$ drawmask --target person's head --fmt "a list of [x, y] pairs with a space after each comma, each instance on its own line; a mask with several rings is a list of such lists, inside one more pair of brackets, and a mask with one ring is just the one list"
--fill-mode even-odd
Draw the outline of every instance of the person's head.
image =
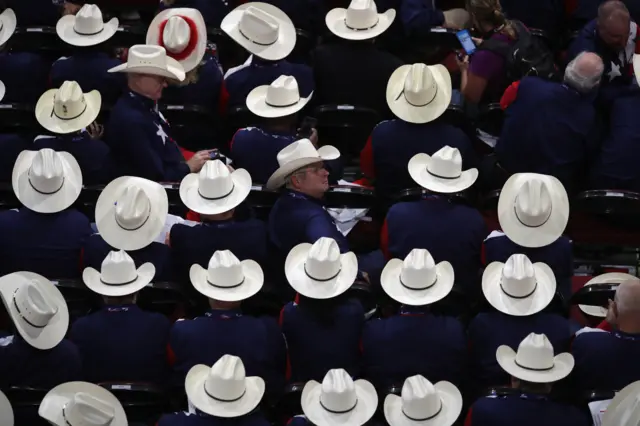
[[209, 301], [209, 305], [211, 309], [220, 310], [230, 310], [239, 309], [242, 303], [241, 301], [236, 301], [232, 302], [215, 300], [210, 298]]
[[595, 89], [600, 83], [604, 68], [604, 64], [600, 56], [591, 52], [582, 52], [573, 60], [569, 63], [565, 71], [564, 78], [564, 83], [581, 93], [588, 93]]
[[597, 26], [599, 36], [604, 43], [612, 49], [616, 51], [621, 51], [625, 49], [629, 39], [631, 18], [628, 10], [622, 1], [611, 0], [602, 4], [598, 9]]
[[293, 114], [282, 117], [268, 118], [263, 118], [261, 121], [261, 127], [267, 130], [284, 131], [295, 131], [298, 120], [298, 114]]
[[620, 284], [616, 292], [614, 300], [610, 307], [613, 311], [617, 328], [624, 332], [635, 333], [640, 333], [640, 279], [631, 279], [625, 281]]
[[210, 215], [204, 214], [200, 214], [200, 217], [202, 221], [212, 221], [210, 222], [228, 220], [232, 218], [233, 218], [235, 212], [235, 208], [228, 211], [222, 213]]
[[162, 97], [163, 90], [167, 85], [167, 79], [168, 78], [156, 75], [143, 74], [127, 73], [128, 85], [131, 90], [152, 100], [157, 101]]
[[549, 394], [553, 387], [552, 383], [535, 383], [522, 380], [512, 376], [511, 379], [511, 387], [519, 390], [525, 393], [540, 394]]
[[507, 24], [507, 21], [503, 13], [499, 0], [466, 0], [466, 8], [470, 15], [472, 24], [474, 28], [484, 34], [488, 33], [501, 27]]
[[119, 305], [136, 304], [137, 300], [138, 292], [130, 295], [118, 297], [114, 297], [104, 296], [102, 297], [105, 305]]
[[316, 162], [297, 170], [288, 177], [286, 187], [305, 194], [315, 198], [322, 198], [323, 196], [329, 188], [329, 184], [328, 179], [329, 173], [326, 169], [323, 162]]

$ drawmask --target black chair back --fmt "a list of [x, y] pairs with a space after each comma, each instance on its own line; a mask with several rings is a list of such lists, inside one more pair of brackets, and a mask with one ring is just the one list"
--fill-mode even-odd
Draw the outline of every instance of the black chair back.
[[301, 382], [293, 383], [286, 386], [284, 393], [273, 408], [274, 416], [278, 419], [276, 424], [285, 424], [294, 416], [302, 414], [301, 401], [302, 390], [303, 390], [305, 383]]
[[493, 136], [500, 136], [504, 122], [504, 112], [499, 103], [489, 103], [491, 104], [481, 105], [479, 109], [479, 113], [476, 122], [477, 128]]
[[576, 210], [605, 219], [610, 222], [620, 227], [632, 229], [638, 229], [640, 225], [637, 218], [640, 213], [640, 193], [630, 191], [618, 190], [591, 190], [580, 193], [574, 200], [572, 206], [572, 210]]
[[2, 103], [0, 106], [0, 133], [17, 133], [23, 135], [29, 135], [33, 136], [40, 131], [41, 127], [35, 118], [34, 109], [34, 105], [13, 103]]
[[165, 389], [154, 384], [146, 383], [100, 383], [100, 386], [108, 390], [115, 395], [122, 404], [127, 416], [128, 422], [139, 422], [148, 425], [152, 425], [156, 423], [162, 414], [169, 411], [170, 407], [170, 399], [168, 394]]
[[12, 387], [3, 391], [11, 403], [14, 413], [14, 425], [46, 426], [50, 424], [38, 415], [38, 411], [40, 404], [44, 397], [49, 390], [29, 387]]

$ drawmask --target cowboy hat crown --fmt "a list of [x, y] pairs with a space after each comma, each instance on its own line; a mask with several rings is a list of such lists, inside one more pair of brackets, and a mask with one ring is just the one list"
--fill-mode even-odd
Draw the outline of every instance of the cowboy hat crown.
[[36, 337], [42, 332], [43, 328], [49, 324], [52, 319], [58, 312], [58, 306], [55, 306], [35, 282], [30, 282], [18, 287], [13, 297], [13, 302], [21, 316], [31, 327], [26, 327], [25, 330], [31, 337]]
[[71, 425], [96, 426], [109, 426], [115, 417], [115, 409], [107, 402], [87, 393], [81, 392], [77, 392], [73, 397], [65, 406], [62, 414], [66, 424]]
[[307, 275], [312, 278], [319, 281], [328, 280], [338, 275], [341, 269], [340, 250], [336, 241], [332, 238], [322, 237], [315, 242], [309, 251], [304, 268]]
[[337, 413], [349, 411], [357, 404], [357, 396], [354, 381], [344, 369], [331, 369], [325, 376], [322, 382], [322, 387], [320, 397], [320, 404], [328, 411]]
[[501, 285], [504, 292], [511, 297], [520, 298], [526, 297], [535, 291], [537, 284], [534, 267], [529, 258], [523, 254], [513, 254], [504, 265], [502, 272], [502, 276]]
[[55, 116], [63, 120], [70, 120], [78, 117], [83, 114], [87, 107], [86, 101], [82, 89], [78, 83], [74, 81], [65, 81], [56, 92], [54, 96], [54, 101], [53, 112]]
[[446, 145], [435, 153], [432, 157], [427, 167], [428, 172], [434, 176], [447, 179], [448, 178], [459, 178], [462, 172], [462, 157], [459, 150]]
[[240, 284], [243, 283], [245, 278], [241, 262], [239, 260], [230, 250], [219, 250], [214, 253], [209, 262], [208, 267], [208, 278], [209, 284], [219, 288], [236, 287]]
[[138, 275], [135, 264], [130, 255], [123, 250], [112, 251], [106, 256], [101, 265], [101, 280], [104, 284], [111, 285], [122, 285], [136, 280]]
[[524, 368], [536, 371], [541, 371], [551, 369], [554, 365], [554, 349], [552, 345], [545, 334], [530, 333], [519, 345], [515, 358], [516, 364]]
[[74, 28], [74, 32], [80, 35], [93, 35], [101, 32], [104, 26], [103, 17], [102, 13], [99, 7], [93, 4], [84, 4], [75, 15]]
[[543, 180], [536, 178], [532, 178], [524, 183], [519, 190], [515, 202], [515, 213], [519, 220], [526, 226], [533, 227], [537, 227], [547, 222], [552, 212], [552, 204], [550, 192], [548, 186]]
[[277, 19], [267, 12], [259, 8], [250, 5], [241, 15], [238, 25], [240, 32], [244, 37], [253, 42], [260, 45], [272, 45], [278, 40], [279, 30], [279, 23]]
[[206, 162], [199, 173], [198, 180], [198, 191], [200, 196], [208, 200], [214, 200], [223, 198], [230, 194], [234, 188], [234, 183], [231, 178], [231, 174], [227, 166], [221, 160], [211, 160]]
[[424, 289], [432, 285], [436, 282], [437, 277], [435, 261], [427, 249], [413, 249], [405, 259], [404, 259], [400, 277], [402, 285], [410, 289]]
[[132, 231], [140, 228], [148, 220], [151, 210], [151, 202], [145, 191], [138, 185], [133, 184], [126, 187], [117, 199], [115, 207], [115, 219], [118, 225], [123, 229]]
[[220, 401], [231, 402], [237, 400], [245, 393], [246, 385], [246, 373], [244, 365], [242, 361], [239, 357], [230, 355], [224, 355], [212, 366], [204, 384], [205, 391], [215, 399]]
[[436, 96], [438, 88], [437, 84], [431, 71], [427, 65], [421, 63], [417, 63], [412, 65], [405, 79], [403, 93], [406, 100], [410, 105], [417, 107], [428, 105]]
[[348, 28], [355, 30], [359, 30], [371, 28], [378, 23], [378, 16], [376, 3], [372, 0], [352, 0], [346, 12], [346, 16], [345, 23]]
[[58, 191], [62, 186], [64, 182], [64, 170], [61, 157], [59, 153], [49, 148], [44, 148], [37, 152], [33, 158], [29, 171], [29, 181], [32, 187], [41, 194], [52, 194]]
[[294, 76], [281, 75], [267, 87], [266, 100], [267, 105], [278, 107], [284, 107], [295, 104], [300, 100], [299, 88], [297, 81]]
[[416, 375], [406, 379], [401, 392], [402, 404], [402, 409], [407, 418], [419, 421], [425, 420], [434, 417], [442, 408], [442, 400], [435, 386], [421, 375]]
[[309, 139], [301, 139], [289, 145], [281, 150], [277, 155], [277, 160], [280, 167], [297, 160], [306, 158], [313, 159], [318, 159], [320, 162], [320, 155], [312, 143]]
[[185, 20], [185, 19], [179, 16], [172, 16], [167, 21], [164, 27], [162, 35], [163, 44], [166, 50], [171, 53], [181, 53], [189, 45], [191, 38], [191, 29], [189, 25]]

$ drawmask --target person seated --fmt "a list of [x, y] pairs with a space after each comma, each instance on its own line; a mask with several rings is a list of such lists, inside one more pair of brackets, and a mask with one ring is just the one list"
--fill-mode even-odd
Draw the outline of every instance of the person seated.
[[511, 391], [503, 395], [483, 397], [476, 401], [470, 408], [465, 421], [466, 426], [510, 426], [514, 425], [531, 426], [541, 425], [558, 426], [589, 426], [592, 422], [580, 408], [555, 402], [549, 396], [554, 383], [568, 376], [574, 367], [573, 356], [554, 347], [545, 334], [530, 333], [518, 344], [517, 352], [509, 345], [501, 345], [495, 352], [494, 356], [501, 369], [511, 376]]
[[[0, 182], [6, 183], [11, 182], [12, 169], [19, 154], [23, 151], [29, 148], [29, 144], [23, 135], [18, 133], [9, 133], [10, 131], [6, 133], [4, 132], [0, 133], [0, 150], [3, 154], [0, 158]], [[6, 92], [4, 83], [0, 80], [0, 100], [1, 102]]]
[[12, 323], [12, 335], [0, 339], [0, 386], [4, 389], [14, 386], [44, 388], [48, 389], [61, 383], [81, 379], [82, 360], [77, 347], [68, 340], [64, 339], [69, 325], [69, 314], [67, 305], [63, 296], [53, 283], [41, 275], [31, 272], [16, 272], [0, 277], [0, 296]]
[[[607, 324], [605, 320], [607, 316], [608, 309], [602, 306], [578, 304], [578, 307], [581, 312], [585, 322], [586, 327], [593, 328], [597, 328], [602, 325], [603, 327]], [[627, 273], [613, 272], [598, 275], [590, 279], [584, 284], [583, 288], [596, 284], [619, 284], [625, 281], [637, 279], [636, 277]]]
[[[580, 29], [589, 22], [597, 18], [599, 6], [610, 0], [576, 0], [567, 3], [568, 5], [575, 6], [566, 11], [570, 13], [571, 21], [571, 29]], [[636, 22], [640, 21], [640, 4], [639, 4], [633, 0], [622, 0], [629, 11], [632, 19]]]
[[92, 232], [89, 218], [71, 206], [79, 196], [82, 189], [83, 179], [80, 167], [72, 155], [66, 152], [57, 152], [50, 149], [43, 149], [39, 151], [23, 151], [16, 160], [13, 171], [13, 192], [23, 207], [0, 212], [0, 232], [3, 236], [0, 245], [0, 252], [3, 260], [0, 264], [0, 275], [14, 272], [27, 270], [52, 278], [80, 278], [81, 272], [79, 265], [82, 246]]

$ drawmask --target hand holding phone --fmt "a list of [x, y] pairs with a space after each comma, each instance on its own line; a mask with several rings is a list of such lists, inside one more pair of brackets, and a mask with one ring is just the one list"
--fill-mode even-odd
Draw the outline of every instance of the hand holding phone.
[[465, 29], [457, 32], [456, 35], [460, 42], [467, 55], [471, 55], [475, 52], [477, 48], [468, 30]]

